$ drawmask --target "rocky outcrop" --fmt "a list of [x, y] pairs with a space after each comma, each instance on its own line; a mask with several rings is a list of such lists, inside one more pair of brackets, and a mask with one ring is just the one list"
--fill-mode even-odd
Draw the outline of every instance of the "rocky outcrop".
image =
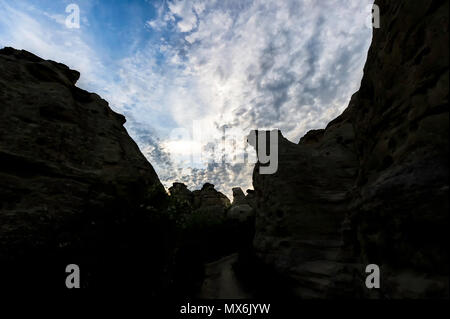
[[233, 200], [232, 204], [227, 213], [227, 217], [231, 219], [237, 220], [243, 222], [253, 217], [254, 217], [254, 210], [252, 206], [251, 200], [247, 199], [247, 196], [245, 195], [240, 187], [232, 188], [233, 196]]
[[342, 244], [340, 229], [346, 214], [349, 201], [348, 193], [351, 189], [357, 174], [358, 161], [354, 147], [354, 136], [352, 127], [347, 118], [343, 117], [327, 129], [319, 143], [294, 144], [290, 142], [279, 133], [278, 171], [272, 175], [262, 175], [258, 173], [260, 164], [256, 164], [253, 179], [256, 194], [256, 233], [254, 243], [255, 249], [264, 262], [275, 266], [277, 271], [295, 277], [301, 290], [298, 294], [304, 297], [319, 297], [333, 281], [334, 269], [339, 251]]
[[235, 205], [241, 204], [245, 203], [245, 195], [244, 193], [240, 187], [234, 187], [236, 188], [232, 188], [233, 198], [232, 204]]
[[[59, 63], [44, 60], [26, 51], [6, 48], [0, 50], [0, 178], [0, 279], [2, 287], [65, 287], [65, 266], [74, 263], [80, 266], [83, 287], [118, 287], [150, 284], [150, 293], [156, 294], [162, 283], [165, 260], [170, 253], [166, 245], [164, 228], [153, 216], [165, 200], [165, 191], [152, 167], [144, 157], [123, 126], [125, 117], [111, 110], [107, 102], [94, 93], [87, 92], [75, 86], [80, 74]], [[151, 256], [142, 253], [151, 250]]]
[[[378, 0], [381, 15], [381, 29], [375, 29], [360, 89], [352, 98], [347, 109], [324, 129], [309, 132], [296, 145], [279, 136], [279, 169], [274, 175], [259, 175], [259, 162], [255, 167], [253, 178], [256, 201], [256, 233], [254, 241], [255, 253], [260, 260], [291, 280], [295, 294], [301, 297], [343, 297], [398, 298], [448, 297], [448, 246], [446, 236], [448, 225], [448, 61], [448, 22], [448, 1], [396, 1]], [[382, 284], [380, 289], [367, 289], [365, 285], [365, 267], [369, 264], [380, 265]]]
[[228, 198], [224, 194], [220, 192], [215, 189], [213, 184], [205, 183], [201, 190], [197, 190], [193, 191], [194, 201], [193, 205], [194, 209], [204, 211], [209, 211], [223, 215], [228, 207], [230, 206], [230, 202]]
[[187, 204], [192, 210], [203, 211], [210, 211], [214, 213], [218, 216], [222, 216], [230, 205], [230, 201], [224, 194], [220, 192], [215, 189], [213, 184], [205, 183], [200, 190], [190, 191], [185, 184], [178, 182], [174, 182], [172, 186], [169, 189], [169, 191], [171, 198], [181, 203]]
[[349, 106], [357, 138], [356, 145], [360, 162], [359, 172], [350, 207], [348, 242], [363, 264], [378, 263], [384, 275], [384, 289], [379, 293], [383, 296], [406, 297], [429, 297], [448, 296], [448, 243], [446, 234], [448, 227], [448, 199], [449, 111], [448, 106], [449, 68], [449, 47], [441, 45], [448, 42], [448, 1], [395, 2], [377, 1], [384, 14], [384, 24], [387, 28], [376, 31], [365, 69], [360, 91], [353, 96]]
[[177, 182], [176, 182], [169, 188], [169, 192], [171, 197], [176, 199], [179, 201], [186, 202], [193, 205], [194, 197], [193, 193], [189, 190], [185, 184]]

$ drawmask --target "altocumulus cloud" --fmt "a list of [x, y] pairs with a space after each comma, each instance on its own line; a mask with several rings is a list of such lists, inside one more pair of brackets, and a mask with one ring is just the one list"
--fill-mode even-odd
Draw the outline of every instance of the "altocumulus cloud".
[[[162, 34], [160, 50], [166, 58], [166, 75], [175, 86], [165, 85], [165, 96], [163, 104], [179, 127], [189, 130], [196, 119], [206, 119], [220, 127], [226, 125], [248, 131], [255, 128], [279, 128], [287, 138], [295, 142], [310, 129], [323, 127], [343, 111], [353, 93], [358, 89], [362, 75], [362, 71], [371, 38], [371, 29], [367, 28], [368, 6], [374, 1], [336, 0], [317, 1], [307, 0], [273, 1], [258, 0], [252, 1], [225, 0], [221, 1], [173, 1], [159, 4], [157, 17], [147, 22], [149, 27]], [[180, 180], [197, 187], [206, 180], [216, 184], [228, 194], [231, 186], [251, 187], [251, 165], [227, 163], [220, 163], [189, 171], [186, 175], [179, 176]], [[174, 30], [169, 36], [164, 37], [164, 30]], [[212, 139], [219, 138], [211, 133]]]
[[[223, 127], [237, 128], [245, 133], [253, 129], [280, 128], [286, 137], [295, 142], [310, 129], [323, 127], [345, 109], [351, 96], [359, 86], [372, 32], [366, 25], [369, 12], [367, 8], [374, 0], [290, 0], [280, 1], [258, 0], [251, 1], [237, 0], [146, 1], [155, 7], [151, 16], [141, 26], [149, 36], [136, 39], [139, 44], [112, 63], [101, 58], [102, 48], [93, 46], [92, 34], [64, 30], [51, 27], [62, 19], [53, 12], [42, 12], [36, 17], [31, 10], [9, 5], [1, 0], [0, 5], [8, 11], [9, 22], [0, 22], [2, 43], [31, 50], [48, 58], [57, 59], [83, 72], [81, 87], [96, 91], [109, 101], [114, 109], [126, 115], [128, 129], [155, 168], [166, 187], [175, 181], [182, 181], [192, 188], [199, 188], [205, 182], [210, 182], [229, 196], [232, 187], [251, 188], [252, 165], [233, 162], [193, 165], [187, 159], [190, 151], [200, 152], [220, 140]], [[200, 146], [191, 141], [193, 131], [199, 120], [212, 124], [204, 133], [210, 138]], [[187, 132], [181, 141], [173, 141], [174, 128]], [[89, 11], [89, 3], [81, 2], [82, 11]], [[46, 31], [52, 34], [51, 40], [43, 41]], [[68, 38], [75, 45], [68, 51]]]

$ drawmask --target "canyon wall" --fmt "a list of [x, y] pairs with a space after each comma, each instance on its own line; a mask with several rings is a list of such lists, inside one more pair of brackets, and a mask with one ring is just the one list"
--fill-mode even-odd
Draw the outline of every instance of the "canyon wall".
[[[292, 293], [303, 298], [347, 297], [376, 298], [407, 298], [448, 297], [448, 184], [448, 79], [448, 1], [397, 1], [377, 0], [381, 16], [381, 28], [373, 30], [373, 38], [359, 91], [353, 95], [347, 109], [324, 129], [308, 132], [297, 144], [289, 142], [279, 134], [279, 169], [274, 175], [259, 175], [259, 162], [255, 167], [253, 178], [256, 201], [256, 233], [254, 241], [254, 251], [260, 262], [286, 277], [292, 284]], [[381, 289], [367, 289], [365, 267], [369, 264], [377, 264], [381, 271]]]
[[[122, 288], [146, 287], [148, 296], [158, 296], [171, 289], [168, 284], [175, 278], [175, 287], [182, 293], [202, 281], [201, 262], [240, 250], [242, 259], [254, 254], [258, 262], [246, 260], [243, 264], [263, 267], [249, 269], [257, 274], [276, 272], [273, 278], [254, 278], [263, 286], [290, 288], [292, 294], [304, 298], [348, 297], [355, 298], [448, 297], [448, 247], [446, 234], [448, 227], [448, 1], [427, 0], [415, 1], [400, 0], [396, 1], [377, 0], [381, 15], [381, 29], [375, 29], [360, 89], [352, 98], [347, 109], [324, 129], [310, 131], [295, 145], [279, 133], [279, 165], [276, 174], [262, 176], [256, 163], [253, 177], [254, 191], [243, 197], [243, 192], [236, 189], [233, 204], [210, 184], [192, 193], [181, 183], [173, 186], [173, 198], [168, 198], [155, 172], [124, 128], [125, 118], [111, 110], [106, 101], [75, 86], [80, 74], [59, 63], [44, 60], [28, 52], [7, 48], [0, 50], [0, 279], [3, 288], [65, 288], [65, 267], [69, 264], [80, 265], [83, 287]], [[365, 266], [376, 263], [381, 268], [381, 289], [366, 289]], [[247, 247], [253, 236], [253, 215], [256, 219], [253, 247]], [[289, 295], [286, 291], [271, 289], [274, 296]], [[192, 214], [193, 209], [206, 214]]]
[[0, 50], [0, 174], [0, 281], [3, 287], [27, 288], [64, 287], [67, 264], [77, 264], [80, 268], [84, 286], [107, 288], [150, 284], [155, 293], [165, 285], [162, 279], [169, 251], [163, 225], [151, 215], [164, 203], [166, 194], [155, 172], [124, 128], [125, 117], [112, 111], [107, 102], [94, 93], [87, 92], [75, 86], [80, 74], [59, 63], [44, 60], [26, 51], [6, 48]]

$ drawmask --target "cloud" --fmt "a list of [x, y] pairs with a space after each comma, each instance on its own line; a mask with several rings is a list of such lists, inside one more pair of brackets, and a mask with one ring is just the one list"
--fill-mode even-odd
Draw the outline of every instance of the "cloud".
[[173, 15], [180, 18], [177, 24], [178, 27], [181, 32], [188, 32], [195, 28], [197, 21], [197, 17], [194, 5], [196, 3], [182, 0], [176, 0], [169, 3], [169, 8]]
[[[364, 26], [368, 16], [367, 5], [374, 1], [337, 0], [317, 1], [306, 0], [274, 1], [228, 1], [169, 1], [165, 14], [174, 17], [179, 34], [164, 44], [166, 60], [165, 75], [173, 85], [164, 85], [162, 104], [166, 106], [176, 124], [187, 129], [198, 119], [205, 119], [219, 127], [238, 127], [245, 132], [251, 129], [278, 128], [292, 141], [298, 141], [308, 130], [323, 127], [345, 109], [352, 94], [358, 89], [367, 52], [371, 38], [371, 30]], [[235, 181], [250, 180], [250, 170], [240, 172], [244, 177], [232, 171], [233, 162], [228, 166], [211, 166], [189, 172], [199, 178], [192, 177], [189, 181], [199, 187], [205, 176], [221, 181], [223, 190], [228, 189]], [[220, 134], [209, 132], [211, 145], [220, 141]], [[211, 176], [223, 176], [226, 170], [232, 180]]]
[[56, 14], [39, 9], [31, 5], [20, 2], [16, 3], [0, 0], [1, 15], [0, 26], [0, 46], [11, 46], [20, 49], [24, 49], [34, 53], [46, 59], [51, 59], [65, 64], [72, 68], [81, 72], [81, 77], [78, 83], [79, 86], [85, 88], [98, 88], [106, 85], [104, 74], [107, 74], [103, 63], [93, 47], [90, 46], [87, 37], [83, 32], [83, 28], [79, 29], [70, 29], [65, 26], [65, 16], [62, 14]]
[[[253, 129], [279, 128], [289, 140], [296, 142], [309, 130], [323, 127], [345, 109], [352, 94], [358, 89], [371, 37], [371, 31], [365, 24], [368, 15], [367, 6], [374, 0], [289, 0], [281, 1], [259, 0], [192, 0], [161, 1], [155, 5], [156, 13], [142, 27], [147, 32], [144, 37], [131, 39], [138, 45], [113, 61], [104, 61], [105, 48], [95, 45], [103, 34], [92, 34], [83, 29], [86, 17], [80, 30], [69, 30], [61, 26], [61, 13], [28, 8], [0, 0], [1, 13], [0, 28], [1, 44], [24, 48], [44, 57], [54, 59], [80, 71], [82, 76], [79, 86], [98, 93], [108, 100], [114, 109], [126, 115], [127, 119], [126, 127], [155, 168], [165, 187], [176, 181], [185, 182], [190, 188], [200, 188], [204, 182], [211, 182], [220, 190], [228, 194], [233, 186], [251, 187], [252, 165], [237, 161], [203, 164], [193, 163], [189, 159], [189, 150], [193, 150], [194, 156], [209, 154], [211, 145], [220, 146], [224, 128], [240, 130], [243, 135]], [[210, 125], [201, 128], [204, 138], [200, 143], [190, 140], [202, 122]], [[181, 129], [188, 133], [182, 143], [174, 137], [173, 133]], [[85, 3], [84, 12], [89, 9]]]

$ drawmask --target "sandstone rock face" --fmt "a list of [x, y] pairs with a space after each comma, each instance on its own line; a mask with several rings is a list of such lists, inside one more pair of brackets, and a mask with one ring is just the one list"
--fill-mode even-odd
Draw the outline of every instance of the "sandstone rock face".
[[[151, 265], [142, 252], [154, 249], [155, 240], [152, 235], [148, 235], [152, 228], [150, 213], [139, 208], [144, 206], [156, 210], [165, 197], [163, 188], [155, 172], [124, 128], [125, 118], [111, 110], [107, 102], [94, 93], [87, 92], [75, 86], [79, 73], [59, 63], [44, 60], [28, 52], [5, 48], [0, 51], [0, 196], [0, 278], [3, 285], [32, 285], [36, 280], [46, 286], [64, 287], [66, 265], [73, 263], [80, 265], [84, 285], [95, 286], [111, 285], [115, 287], [138, 284], [137, 280], [149, 283], [154, 279], [143, 275], [158, 266], [161, 259]], [[158, 245], [164, 247], [164, 239], [160, 236]], [[109, 282], [108, 275], [115, 276], [115, 282]], [[160, 258], [155, 249], [153, 257]]]
[[180, 214], [190, 215], [194, 213], [197, 215], [202, 215], [208, 219], [215, 220], [218, 222], [223, 220], [227, 211], [231, 205], [229, 199], [222, 193], [216, 190], [213, 184], [207, 183], [203, 185], [202, 189], [198, 190], [190, 191], [185, 184], [176, 182], [169, 188], [170, 198], [174, 201], [173, 203], [177, 208], [174, 207], [175, 213], [178, 217], [182, 216]]
[[349, 200], [348, 194], [356, 177], [358, 163], [354, 146], [354, 136], [352, 127], [346, 118], [342, 118], [328, 128], [319, 142], [298, 145], [290, 142], [279, 133], [279, 146], [278, 171], [272, 175], [259, 175], [259, 163], [255, 167], [253, 182], [256, 194], [256, 231], [254, 246], [257, 253], [264, 262], [274, 266], [278, 272], [285, 274], [295, 279], [301, 290], [298, 294], [304, 297], [320, 297], [333, 281], [334, 269], [342, 242], [340, 232], [341, 224], [345, 217]]
[[254, 216], [254, 211], [252, 207], [250, 205], [246, 204], [241, 204], [239, 205], [232, 205], [232, 206], [227, 213], [227, 217], [231, 219], [234, 219], [242, 222]]
[[193, 191], [194, 199], [194, 203], [193, 205], [195, 209], [205, 211], [209, 211], [224, 214], [226, 209], [230, 206], [230, 200], [222, 193], [214, 189], [214, 185], [209, 183], [205, 183], [201, 190], [197, 190]]
[[[374, 29], [373, 41], [368, 57], [360, 90], [353, 96], [347, 110], [324, 129], [312, 131], [305, 135], [297, 145], [279, 137], [279, 169], [274, 175], [259, 175], [259, 163], [255, 167], [253, 178], [256, 202], [256, 233], [254, 241], [255, 252], [259, 259], [279, 272], [286, 274], [293, 283], [293, 290], [297, 296], [323, 298], [329, 296], [384, 298], [399, 298], [448, 297], [448, 243], [446, 234], [448, 227], [448, 127], [449, 123], [448, 100], [448, 1], [394, 1], [380, 0], [375, 2], [381, 9], [381, 29]], [[382, 289], [367, 289], [365, 285], [365, 267], [370, 263], [381, 266]]]
[[383, 13], [385, 27], [374, 31], [373, 44], [369, 52], [360, 91], [352, 97], [350, 106], [356, 137], [356, 146], [361, 164], [350, 208], [351, 238], [348, 244], [356, 250], [362, 263], [378, 263], [384, 275], [384, 290], [379, 294], [397, 297], [434, 297], [448, 295], [448, 272], [449, 268], [447, 231], [449, 224], [448, 207], [449, 110], [448, 106], [449, 70], [449, 46], [442, 43], [448, 43], [448, 1], [384, 1], [377, 1]]
[[180, 201], [184, 201], [189, 203], [192, 204], [194, 199], [194, 197], [193, 193], [189, 190], [185, 184], [176, 182], [169, 188], [169, 192], [172, 197], [175, 198]]
[[243, 192], [241, 188], [237, 187], [232, 189], [233, 193], [233, 200], [232, 204], [227, 213], [227, 217], [231, 219], [237, 220], [243, 222], [250, 218], [254, 217], [254, 210], [251, 205], [251, 201], [247, 200], [247, 198]]
[[245, 195], [241, 188], [240, 187], [236, 187], [232, 189], [233, 195], [233, 199], [232, 204], [235, 205], [245, 203]]
[[257, 207], [256, 206], [255, 190], [249, 189], [245, 192], [247, 192], [246, 199], [247, 203], [253, 208]]

